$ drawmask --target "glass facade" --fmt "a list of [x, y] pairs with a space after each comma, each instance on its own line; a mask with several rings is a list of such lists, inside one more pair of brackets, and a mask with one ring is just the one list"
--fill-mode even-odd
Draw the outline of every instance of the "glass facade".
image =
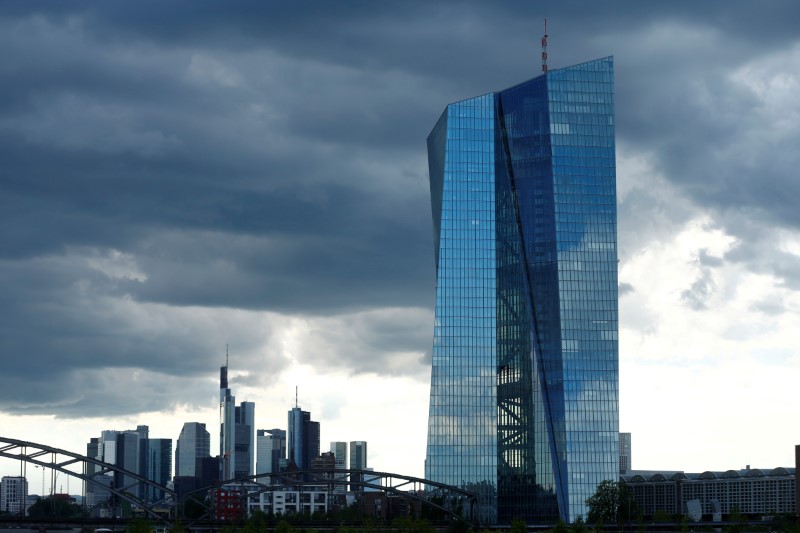
[[428, 146], [437, 280], [426, 478], [478, 492], [481, 521], [503, 524], [520, 517], [530, 523], [551, 523], [560, 517], [569, 522], [586, 513], [585, 502], [602, 479], [616, 479], [619, 472], [616, 207], [613, 81], [613, 59], [606, 58], [550, 72], [511, 88], [449, 105], [428, 138]]

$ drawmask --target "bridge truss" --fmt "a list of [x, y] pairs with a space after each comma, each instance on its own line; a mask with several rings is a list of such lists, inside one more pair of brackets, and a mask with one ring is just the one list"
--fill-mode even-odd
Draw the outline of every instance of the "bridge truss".
[[[455, 487], [420, 478], [391, 473], [351, 469], [333, 469], [329, 468], [269, 474], [261, 474], [217, 482], [213, 485], [190, 491], [179, 496], [173, 489], [163, 486], [136, 473], [100, 460], [42, 444], [4, 437], [0, 437], [0, 457], [20, 461], [20, 475], [26, 477], [28, 464], [51, 469], [51, 493], [55, 494], [55, 471], [80, 479], [88, 486], [92, 485], [140, 508], [150, 517], [160, 521], [166, 521], [170, 518], [155, 511], [157, 507], [162, 509], [169, 502], [171, 518], [178, 518], [181, 514], [178, 504], [195, 494], [204, 494], [216, 490], [234, 489], [238, 486], [242, 509], [247, 507], [249, 501], [259, 497], [261, 493], [285, 490], [302, 490], [326, 485], [332, 493], [334, 487], [347, 486], [386, 492], [391, 495], [401, 496], [438, 510], [454, 518], [474, 521], [478, 497], [474, 493]], [[140, 497], [142, 486], [166, 493], [166, 498], [156, 502], [149, 502]], [[110, 473], [122, 478], [127, 484], [121, 487], [111, 486], [100, 477]], [[206, 514], [198, 520], [212, 518], [213, 507], [206, 505]], [[70, 470], [77, 465], [81, 471]]]

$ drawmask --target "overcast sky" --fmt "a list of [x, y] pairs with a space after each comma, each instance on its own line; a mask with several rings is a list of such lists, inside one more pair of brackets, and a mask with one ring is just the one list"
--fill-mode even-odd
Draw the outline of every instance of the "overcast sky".
[[[331, 440], [369, 440], [369, 467], [422, 476], [427, 419], [434, 294], [434, 262], [425, 139], [447, 103], [514, 85], [538, 74], [543, 17], [547, 17], [551, 69], [609, 55], [615, 56], [620, 278], [620, 430], [633, 432], [633, 468], [687, 470], [793, 466], [793, 446], [800, 442], [796, 383], [800, 382], [800, 178], [800, 5], [793, 1], [608, 2], [90, 2], [2, 2], [0, 15], [0, 436], [43, 442], [80, 452], [99, 431], [150, 424], [152, 436], [177, 439], [183, 421], [207, 422], [215, 454], [218, 440], [218, 370], [230, 345], [231, 387], [238, 400], [255, 401], [258, 428], [284, 427], [299, 385], [299, 404], [322, 424], [323, 450]], [[0, 462], [3, 474], [19, 467]]]

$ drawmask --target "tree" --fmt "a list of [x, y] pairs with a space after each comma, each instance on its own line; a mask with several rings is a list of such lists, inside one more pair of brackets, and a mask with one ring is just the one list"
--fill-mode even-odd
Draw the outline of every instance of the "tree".
[[28, 516], [36, 518], [77, 518], [81, 516], [82, 512], [81, 508], [76, 504], [64, 499], [56, 497], [47, 497], [38, 499], [28, 510]]
[[589, 523], [620, 523], [636, 519], [640, 514], [639, 510], [632, 493], [624, 483], [604, 480], [598, 486], [594, 494], [585, 501], [589, 509], [587, 517]]

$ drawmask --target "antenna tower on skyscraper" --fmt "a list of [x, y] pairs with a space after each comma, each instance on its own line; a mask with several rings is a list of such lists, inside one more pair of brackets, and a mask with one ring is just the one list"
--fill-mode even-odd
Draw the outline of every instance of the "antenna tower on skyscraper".
[[544, 34], [541, 40], [542, 51], [541, 54], [541, 60], [542, 62], [541, 69], [544, 74], [548, 71], [547, 62], [547, 40], [548, 36], [547, 31], [547, 21], [545, 17], [544, 22]]

